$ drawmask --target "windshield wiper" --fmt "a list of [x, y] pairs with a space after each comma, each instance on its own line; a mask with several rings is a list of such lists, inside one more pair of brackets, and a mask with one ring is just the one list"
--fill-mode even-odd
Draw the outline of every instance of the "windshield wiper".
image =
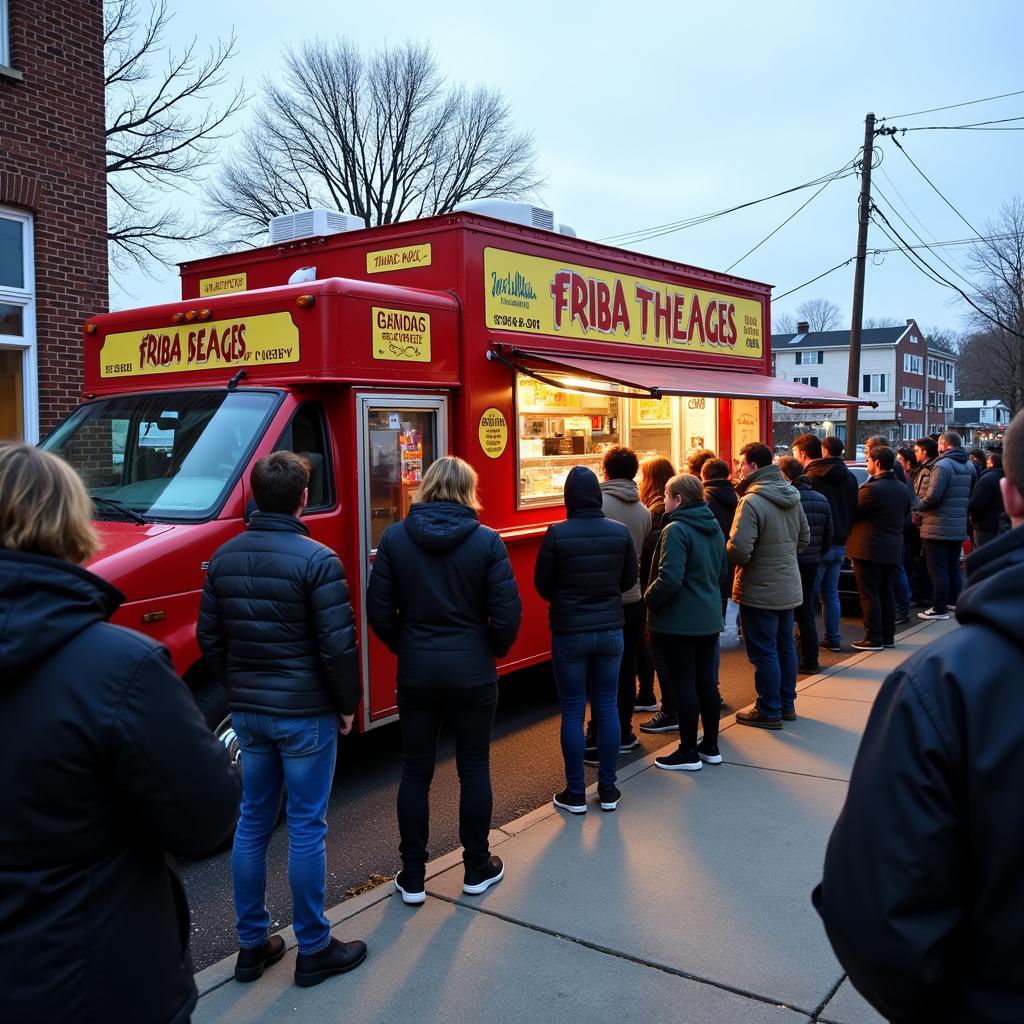
[[94, 502], [110, 508], [126, 516], [133, 521], [142, 525], [147, 525], [147, 521], [142, 515], [119, 500], [97, 495], [91, 495], [91, 500]]

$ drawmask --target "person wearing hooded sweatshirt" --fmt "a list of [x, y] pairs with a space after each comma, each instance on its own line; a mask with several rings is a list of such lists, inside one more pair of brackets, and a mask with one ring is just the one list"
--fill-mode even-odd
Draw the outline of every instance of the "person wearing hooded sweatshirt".
[[825, 634], [820, 646], [832, 651], [842, 651], [840, 630], [841, 606], [838, 590], [840, 574], [845, 556], [845, 547], [851, 531], [858, 502], [858, 482], [841, 457], [842, 443], [833, 437], [841, 454], [824, 457], [821, 439], [812, 434], [802, 434], [795, 439], [792, 446], [794, 455], [801, 464], [812, 487], [828, 499], [832, 515], [833, 532], [831, 547], [823, 552], [814, 587], [814, 593], [821, 596]]
[[[603, 456], [602, 509], [606, 517], [626, 526], [630, 533], [638, 560], [638, 576], [641, 553], [652, 528], [652, 515], [641, 499], [635, 478], [639, 470], [639, 461], [630, 448], [614, 447]], [[620, 728], [620, 751], [625, 752], [638, 746], [639, 742], [632, 728], [632, 719], [636, 702], [637, 652], [643, 630], [644, 613], [639, 577], [636, 584], [622, 595], [624, 620], [623, 631], [623, 656], [620, 664], [617, 703]], [[589, 745], [592, 762], [597, 759], [596, 741]]]
[[1024, 717], [1019, 714], [1024, 656], [1024, 413], [1018, 413], [1006, 432], [1001, 490], [1014, 528], [971, 554], [966, 561], [968, 581], [955, 610], [960, 627], [935, 638], [888, 676], [876, 698], [855, 761], [844, 806], [828, 843], [822, 881], [812, 896], [836, 954], [857, 990], [888, 1020], [902, 1024], [1024, 1022], [1024, 814]]
[[[666, 667], [678, 716], [680, 743], [674, 753], [656, 757], [657, 767], [668, 770], [700, 771], [704, 763], [719, 764], [722, 760], [717, 744], [720, 713], [720, 701], [714, 673], [714, 652], [724, 623], [719, 586], [728, 573], [725, 544], [719, 524], [704, 499], [702, 483], [694, 475], [678, 475], [669, 480], [665, 488], [666, 517], [654, 560], [655, 570], [645, 595], [649, 625], [661, 664]], [[704, 737], [698, 746], [698, 718], [704, 722]]]
[[89, 495], [74, 470], [54, 455], [19, 443], [4, 443], [0, 445], [0, 738], [4, 755], [0, 763], [0, 1017], [7, 1024], [137, 1021], [141, 1024], [186, 1024], [198, 1000], [188, 945], [191, 929], [188, 905], [175, 858], [203, 856], [224, 843], [236, 821], [242, 783], [223, 746], [214, 738], [164, 647], [146, 636], [108, 622], [125, 595], [81, 566], [98, 548]]
[[949, 619], [949, 604], [955, 604], [964, 582], [960, 564], [963, 542], [968, 536], [968, 509], [974, 482], [974, 471], [959, 435], [953, 431], [940, 434], [938, 442], [938, 457], [927, 473], [922, 473], [916, 481], [917, 500], [913, 511], [920, 517], [920, 531], [933, 592], [933, 606], [918, 614], [922, 619]]
[[809, 525], [800, 500], [800, 493], [787, 482], [778, 466], [772, 463], [772, 451], [766, 446], [757, 442], [745, 445], [739, 453], [740, 499], [727, 547], [729, 563], [738, 566], [732, 596], [739, 605], [748, 658], [754, 666], [757, 697], [754, 710], [736, 712], [737, 723], [771, 729], [781, 729], [783, 719], [795, 720], [797, 658], [793, 635], [794, 611], [802, 602], [802, 589], [797, 555], [807, 547], [810, 539]]
[[535, 567], [535, 589], [549, 605], [553, 669], [562, 709], [561, 742], [567, 787], [552, 798], [555, 806], [575, 814], [586, 813], [584, 770], [584, 723], [588, 686], [597, 725], [598, 751], [598, 797], [602, 811], [614, 811], [622, 795], [615, 786], [619, 741], [617, 699], [619, 672], [623, 648], [623, 595], [637, 585], [638, 559], [628, 528], [606, 517], [602, 509], [602, 492], [596, 476], [588, 467], [575, 466], [568, 473], [563, 491], [567, 520], [549, 526], [539, 550]]
[[969, 512], [972, 529], [972, 539], [975, 549], [993, 540], [1001, 533], [1001, 520], [1005, 515], [999, 481], [1004, 477], [1002, 457], [999, 453], [990, 453], [987, 458], [988, 468], [981, 473], [972, 493], [969, 506]]
[[504, 878], [502, 859], [489, 853], [489, 838], [493, 801], [489, 765], [490, 742], [498, 696], [496, 659], [506, 656], [517, 637], [522, 615], [521, 599], [505, 546], [497, 532], [479, 524], [476, 472], [463, 460], [450, 456], [437, 459], [424, 474], [419, 496], [405, 520], [388, 527], [380, 540], [366, 595], [367, 621], [374, 632], [397, 657], [397, 695], [402, 743], [402, 774], [397, 801], [402, 869], [394, 881], [406, 904], [425, 902], [425, 866], [428, 860], [429, 790], [435, 767], [438, 734], [446, 719], [454, 729], [460, 786], [459, 823], [464, 865], [464, 892], [477, 895]]

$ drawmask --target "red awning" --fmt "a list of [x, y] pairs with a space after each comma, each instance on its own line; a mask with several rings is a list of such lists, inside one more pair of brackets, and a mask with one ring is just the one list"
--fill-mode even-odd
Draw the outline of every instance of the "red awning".
[[[560, 382], [546, 378], [545, 373], [557, 372], [586, 377], [600, 384], [616, 383], [639, 393], [636, 397], [655, 397], [679, 395], [770, 400], [798, 409], [862, 406], [877, 407], [876, 402], [793, 382], [746, 372], [708, 367], [692, 368], [666, 363], [650, 363], [602, 359], [586, 356], [554, 354], [541, 351], [503, 346], [503, 350], [492, 349], [489, 355], [507, 363], [517, 370], [556, 387], [566, 386]], [[622, 397], [622, 392], [607, 392]], [[572, 390], [582, 390], [574, 385]]]

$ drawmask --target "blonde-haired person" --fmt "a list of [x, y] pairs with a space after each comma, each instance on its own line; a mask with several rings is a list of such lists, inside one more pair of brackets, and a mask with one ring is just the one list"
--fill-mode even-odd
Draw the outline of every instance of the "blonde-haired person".
[[0, 743], [4, 752], [0, 774], [0, 860], [4, 867], [0, 880], [0, 963], [4, 963], [1, 1003], [5, 1021], [89, 1021], [140, 1019], [166, 1021], [187, 1019], [198, 1001], [188, 951], [181, 940], [191, 932], [186, 897], [167, 855], [196, 856], [224, 841], [236, 819], [241, 784], [222, 745], [214, 739], [161, 644], [107, 621], [124, 598], [115, 588], [80, 566], [98, 549], [88, 494], [75, 472], [56, 456], [19, 443], [0, 443]]
[[397, 803], [403, 868], [394, 881], [406, 904], [419, 904], [425, 901], [425, 865], [428, 859], [429, 791], [435, 765], [437, 736], [446, 719], [455, 732], [457, 768], [460, 780], [460, 839], [464, 848], [464, 892], [478, 894], [504, 877], [501, 859], [490, 855], [488, 839], [493, 808], [488, 753], [497, 700], [497, 659], [505, 655], [516, 639], [521, 619], [521, 600], [504, 543], [496, 532], [480, 524], [476, 471], [462, 459], [450, 456], [436, 460], [425, 472], [418, 499], [405, 520], [388, 527], [380, 541], [365, 598], [369, 626], [397, 657], [397, 694], [402, 742], [402, 774]]
[[[672, 754], [656, 757], [656, 766], [668, 770], [699, 771], [704, 763], [722, 763], [717, 744], [720, 702], [714, 671], [714, 656], [719, 633], [724, 627], [720, 589], [721, 581], [728, 571], [725, 541], [718, 523], [704, 499], [704, 489], [700, 478], [689, 474], [672, 477], [665, 486], [666, 517], [655, 556], [651, 582], [645, 594], [648, 611], [648, 622], [659, 664], [665, 666], [677, 709], [680, 744]], [[697, 746], [698, 718], [703, 721], [704, 738]]]

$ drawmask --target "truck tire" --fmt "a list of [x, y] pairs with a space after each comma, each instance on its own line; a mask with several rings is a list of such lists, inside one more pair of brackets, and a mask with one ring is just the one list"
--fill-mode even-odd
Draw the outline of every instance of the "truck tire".
[[194, 694], [197, 705], [212, 732], [228, 751], [232, 763], [237, 766], [241, 766], [241, 751], [232, 725], [231, 714], [224, 688], [217, 683], [206, 683], [197, 689]]

